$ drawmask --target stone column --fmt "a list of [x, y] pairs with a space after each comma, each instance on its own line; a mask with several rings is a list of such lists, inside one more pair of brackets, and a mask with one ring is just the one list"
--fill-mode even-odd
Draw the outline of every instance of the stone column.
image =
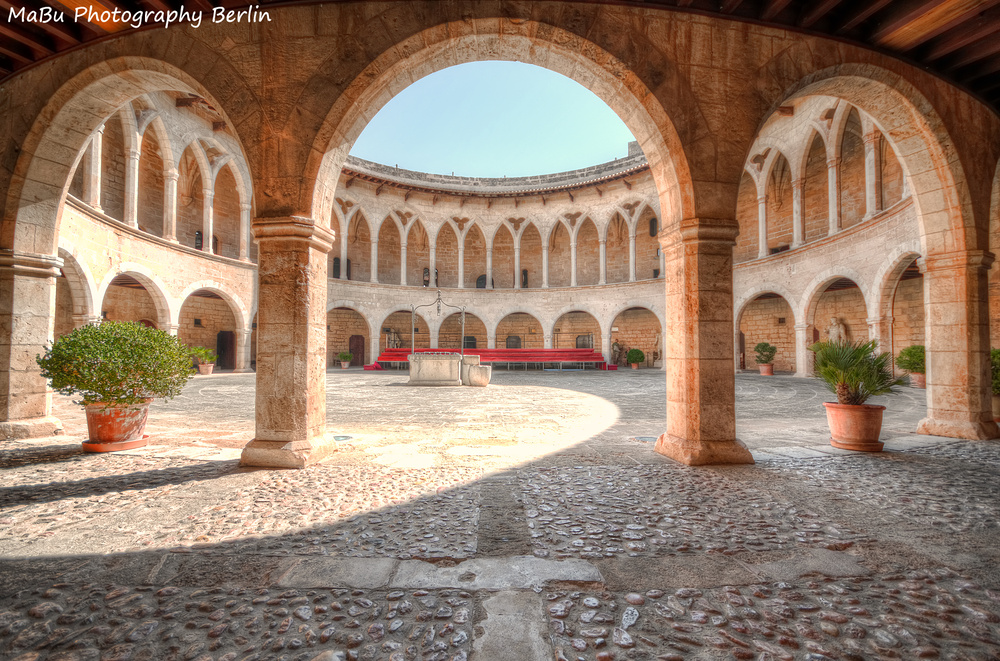
[[602, 285], [606, 284], [607, 280], [606, 257], [606, 240], [603, 239], [599, 241], [599, 280], [598, 284]]
[[636, 282], [636, 236], [630, 229], [629, 234], [629, 282]]
[[[489, 332], [487, 335], [487, 349], [496, 349], [496, 333], [491, 334]], [[464, 343], [464, 337], [463, 340]]]
[[[439, 348], [439, 343], [440, 325], [437, 326], [437, 328], [433, 329], [430, 328], [430, 324], [428, 324], [429, 340], [429, 348], [434, 349]], [[464, 338], [462, 341], [464, 342]]]
[[243, 261], [249, 261], [249, 245], [252, 239], [250, 235], [251, 233], [251, 215], [252, 205], [244, 203], [240, 205], [239, 255], [239, 259]]
[[56, 279], [64, 262], [56, 256], [20, 253], [9, 250], [0, 250], [0, 440], [49, 436], [63, 433], [61, 421], [51, 415], [51, 392], [35, 360], [36, 355], [43, 354], [52, 337], [55, 305]]
[[123, 222], [132, 227], [138, 228], [138, 201], [139, 169], [141, 153], [140, 149], [135, 148], [129, 150], [128, 160], [126, 165], [125, 180], [124, 203], [124, 215]]
[[378, 283], [378, 240], [371, 240], [371, 255], [370, 278], [370, 282], [374, 283]]
[[179, 324], [167, 324], [160, 329], [166, 331], [169, 335], [177, 336], [179, 331]]
[[74, 329], [79, 328], [92, 323], [99, 323], [102, 319], [101, 315], [75, 314], [72, 317]]
[[804, 203], [803, 190], [804, 182], [801, 178], [792, 182], [793, 204], [793, 235], [792, 248], [798, 247], [804, 243], [805, 232], [804, 223]]
[[252, 361], [251, 350], [251, 343], [252, 329], [236, 331], [236, 350], [235, 373], [246, 373], [254, 371], [249, 367]]
[[733, 248], [738, 231], [737, 221], [730, 219], [692, 218], [682, 221], [678, 230], [661, 233], [660, 240], [669, 274], [665, 279], [666, 298], [665, 317], [676, 322], [665, 328], [665, 362], [667, 377], [667, 431], [657, 439], [656, 451], [687, 465], [753, 463], [752, 453], [735, 437], [735, 378], [733, 370], [733, 301], [732, 286]]
[[661, 248], [659, 251], [659, 256], [660, 278], [665, 278], [665, 254]]
[[809, 331], [811, 326], [806, 323], [798, 323], [794, 325], [795, 331], [795, 341], [796, 377], [808, 377], [813, 376], [814, 372], [813, 365], [813, 354], [808, 348], [812, 343]]
[[926, 348], [927, 416], [918, 425], [918, 433], [968, 439], [991, 439], [1000, 436], [991, 409], [990, 335], [987, 273], [994, 255], [981, 249], [929, 255], [918, 260], [918, 265], [924, 274], [924, 299], [926, 326]]
[[549, 288], [549, 250], [547, 245], [543, 245], [542, 250], [542, 288]]
[[880, 138], [880, 134], [877, 130], [873, 130], [864, 136], [865, 164], [865, 196], [866, 208], [865, 219], [871, 218], [881, 211], [881, 200], [882, 196]]
[[575, 239], [570, 241], [571, 257], [570, 287], [577, 287], [577, 243]]
[[465, 289], [464, 279], [465, 275], [464, 256], [464, 237], [460, 242], [458, 248], [458, 281], [457, 285], [459, 289]]
[[767, 235], [768, 231], [767, 214], [767, 195], [762, 195], [757, 197], [758, 205], [758, 258], [765, 258], [768, 254], [768, 242]]
[[343, 232], [340, 237], [340, 256], [341, 266], [339, 279], [348, 280], [347, 266], [348, 262], [348, 232]]
[[214, 190], [207, 188], [203, 190], [203, 218], [202, 241], [202, 250], [210, 254], [214, 254], [212, 237], [213, 239], [214, 229], [213, 225], [214, 219], [214, 211], [213, 207], [214, 197]]
[[256, 218], [253, 227], [258, 240], [258, 281], [256, 409], [256, 436], [242, 451], [241, 466], [300, 468], [320, 461], [334, 449], [325, 440], [326, 405], [325, 386], [326, 347], [327, 254], [332, 248], [334, 233], [308, 217]]
[[520, 260], [521, 256], [520, 251], [520, 236], [514, 245], [514, 289], [517, 290], [521, 289], [521, 265]]
[[828, 235], [832, 235], [841, 230], [840, 203], [840, 173], [839, 168], [840, 162], [840, 158], [832, 158], [827, 161], [828, 175], [828, 216], [829, 220]]
[[407, 279], [407, 243], [403, 241], [400, 245], [400, 258], [401, 264], [400, 281], [400, 285], [404, 286], [408, 284]]
[[493, 289], [493, 251], [491, 247], [486, 250], [486, 289]]
[[553, 338], [552, 334], [543, 334], [543, 347], [547, 349], [553, 348]]
[[86, 155], [86, 169], [83, 184], [83, 192], [84, 202], [97, 211], [103, 211], [101, 203], [103, 133], [105, 129], [103, 124], [95, 130], [91, 139], [89, 148]]
[[606, 335], [602, 336], [602, 342], [601, 351], [603, 356], [606, 363], [610, 363], [611, 359], [612, 333], [609, 331]]
[[436, 237], [431, 237], [429, 240], [429, 272], [430, 276], [429, 287], [435, 288], [437, 287], [436, 268]]
[[177, 169], [169, 169], [164, 174], [164, 201], [163, 238], [177, 244], [176, 233], [177, 209], [177, 186], [179, 175]]

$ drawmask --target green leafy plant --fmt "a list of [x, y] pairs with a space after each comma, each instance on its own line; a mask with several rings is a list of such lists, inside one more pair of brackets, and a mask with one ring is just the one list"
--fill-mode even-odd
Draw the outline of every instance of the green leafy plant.
[[837, 396], [838, 404], [855, 405], [864, 404], [870, 397], [892, 393], [893, 388], [903, 384], [903, 380], [893, 376], [891, 366], [892, 358], [890, 354], [876, 351], [878, 342], [872, 340], [852, 343], [847, 341], [827, 342], [819, 342], [808, 348], [816, 354], [815, 372]]
[[626, 359], [629, 364], [639, 364], [645, 362], [645, 354], [640, 349], [634, 348], [629, 350], [627, 354]]
[[990, 354], [991, 364], [992, 395], [1000, 395], [1000, 349], [991, 349]]
[[218, 358], [216, 353], [208, 348], [197, 346], [188, 347], [188, 353], [197, 360], [199, 364], [215, 364]]
[[339, 353], [338, 357], [341, 362], [350, 362], [353, 358], [353, 353], [348, 351], [344, 351]]
[[911, 345], [901, 350], [895, 361], [896, 366], [901, 369], [911, 373], [921, 374], [925, 374], [925, 347], [922, 345]]
[[178, 395], [192, 374], [189, 348], [168, 333], [132, 322], [107, 321], [81, 327], [61, 337], [41, 356], [35, 356], [43, 377], [49, 379], [54, 390], [67, 395], [79, 394], [83, 397], [78, 403], [86, 405], [101, 402], [116, 404], [137, 404], [149, 398], [171, 398]]
[[769, 364], [773, 362], [775, 356], [778, 350], [777, 347], [766, 342], [759, 342], [754, 348], [756, 362], [761, 365]]

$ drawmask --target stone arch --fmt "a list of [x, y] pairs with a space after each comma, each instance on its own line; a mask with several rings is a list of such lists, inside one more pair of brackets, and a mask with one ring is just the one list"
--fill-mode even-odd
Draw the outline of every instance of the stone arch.
[[897, 284], [903, 272], [914, 259], [920, 258], [919, 243], [915, 239], [895, 247], [885, 260], [882, 266], [872, 280], [865, 299], [869, 302], [868, 317], [875, 318], [891, 315], [892, 311], [892, 299]]
[[[327, 218], [325, 206], [331, 203], [339, 172], [350, 148], [370, 118], [397, 91], [419, 78], [446, 67], [477, 60], [517, 60], [542, 66], [575, 79], [585, 76], [585, 84], [627, 122], [652, 166], [654, 180], [674, 223], [685, 217], [697, 217], [686, 155], [672, 116], [685, 121], [691, 131], [703, 121], [697, 113], [683, 110], [685, 102], [696, 104], [685, 82], [675, 74], [676, 68], [664, 60], [654, 67], [665, 75], [679, 105], [669, 112], [635, 74], [628, 77], [627, 85], [621, 73], [629, 67], [595, 44], [554, 26], [519, 20], [468, 18], [451, 30], [448, 23], [421, 32], [388, 47], [358, 76], [327, 112], [317, 113], [326, 118], [316, 137], [304, 175], [306, 180], [317, 182], [309, 206], [312, 218]], [[655, 57], [664, 57], [657, 51]]]
[[[554, 319], [550, 327], [553, 348], [576, 348], [577, 336], [592, 333], [593, 337], [592, 347], [600, 351], [601, 339], [605, 332], [597, 313], [587, 305], [571, 305], [565, 307], [559, 312], [553, 315]], [[586, 315], [587, 319], [579, 315]], [[558, 333], [555, 328], [559, 328]]]
[[[438, 338], [437, 347], [444, 349], [462, 349], [461, 312], [454, 312], [443, 318], [436, 328], [432, 330]], [[466, 309], [466, 324], [464, 337], [476, 337], [476, 349], [484, 349], [488, 347], [489, 328], [482, 317]]]
[[107, 273], [98, 288], [98, 293], [95, 299], [102, 307], [113, 279], [120, 275], [126, 275], [132, 277], [140, 283], [152, 300], [156, 315], [155, 321], [158, 328], [165, 330], [169, 328], [176, 329], [180, 305], [166, 293], [168, 289], [159, 276], [146, 266], [133, 263], [121, 263], [118, 268]]
[[236, 323], [236, 331], [244, 331], [250, 327], [250, 311], [240, 297], [234, 293], [224, 284], [210, 280], [202, 280], [188, 285], [177, 298], [182, 303], [178, 307], [178, 315], [183, 304], [191, 295], [200, 290], [207, 290], [221, 297], [227, 304], [233, 313]]
[[606, 276], [607, 283], [620, 283], [629, 281], [629, 250], [631, 226], [627, 213], [623, 210], [612, 214], [611, 218], [607, 224], [605, 240]]
[[799, 305], [793, 309], [797, 318], [812, 323], [812, 316], [815, 311], [816, 299], [824, 292], [826, 287], [833, 282], [841, 278], [847, 278], [857, 284], [863, 295], [871, 289], [857, 271], [849, 267], [840, 266], [827, 269], [815, 276], [803, 290], [803, 294], [799, 300]]
[[[824, 321], [829, 313], [847, 327], [848, 339], [853, 342], [869, 339], [871, 333], [868, 323], [868, 301], [865, 297], [866, 283], [852, 269], [840, 268], [828, 270], [816, 277], [807, 289], [803, 300], [805, 304], [804, 311], [795, 317], [814, 331], [813, 338], [823, 341], [827, 339], [825, 330], [829, 327]], [[827, 291], [829, 287], [842, 280], [848, 280], [857, 286], [839, 292]]]
[[97, 314], [95, 306], [97, 298], [96, 285], [92, 274], [84, 261], [79, 258], [75, 249], [68, 241], [60, 238], [58, 251], [58, 255], [63, 261], [62, 271], [70, 291], [72, 299], [72, 314], [79, 317], [96, 318]]
[[[372, 281], [371, 247], [373, 232], [371, 224], [365, 211], [359, 208], [350, 217], [344, 225], [347, 229], [343, 238], [346, 242], [346, 256], [352, 267], [349, 280]], [[346, 265], [342, 265], [342, 269], [346, 269]]]
[[803, 239], [805, 243], [818, 240], [828, 235], [829, 225], [829, 192], [826, 156], [828, 149], [824, 135], [814, 128], [805, 143], [802, 161]]
[[376, 270], [378, 282], [389, 284], [400, 284], [402, 276], [401, 267], [401, 249], [404, 229], [393, 213], [386, 215], [378, 225], [378, 230], [375, 236], [378, 243], [378, 263], [371, 266]]
[[[614, 314], [608, 316], [606, 323], [601, 326], [607, 330], [607, 336], [602, 336], [602, 348], [606, 358], [613, 363], [613, 346], [616, 341], [628, 349], [637, 348], [643, 351], [646, 357], [644, 364], [653, 367], [663, 356], [663, 321], [659, 315], [646, 304], [619, 306]], [[619, 361], [625, 361], [624, 356], [620, 356]], [[655, 320], [655, 326], [648, 323]]]
[[498, 348], [507, 348], [507, 337], [517, 337], [520, 348], [535, 349], [544, 348], [545, 340], [544, 327], [537, 312], [531, 312], [519, 307], [517, 310], [509, 312], [493, 324], [495, 343]]
[[794, 300], [782, 286], [761, 285], [755, 288], [752, 293], [741, 297], [735, 318], [735, 351], [738, 368], [754, 369], [757, 365], [753, 348], [760, 342], [766, 342], [778, 348], [774, 361], [774, 370], [797, 372], [796, 324], [798, 320], [794, 311]]
[[769, 255], [774, 250], [779, 250], [785, 247], [790, 247], [793, 242], [793, 215], [792, 166], [783, 153], [775, 151], [776, 156], [770, 163], [765, 179], [765, 191], [767, 215], [767, 228], [766, 247]]
[[[368, 316], [356, 306], [350, 305], [345, 301], [336, 301], [328, 306], [326, 318], [327, 328], [326, 334], [327, 366], [336, 366], [340, 364], [339, 355], [342, 351], [349, 351], [354, 354], [350, 362], [351, 366], [361, 366], [369, 362], [374, 362], [377, 355], [368, 356], [372, 346], [372, 327]], [[359, 335], [364, 339], [358, 346], [352, 346], [352, 337]]]

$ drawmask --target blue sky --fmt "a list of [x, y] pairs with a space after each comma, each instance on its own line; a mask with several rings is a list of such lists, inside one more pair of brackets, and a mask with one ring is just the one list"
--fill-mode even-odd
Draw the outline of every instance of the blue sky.
[[544, 174], [580, 168], [626, 156], [631, 134], [614, 112], [588, 89], [561, 75], [536, 66], [513, 62], [478, 62], [448, 68], [421, 79], [390, 100], [365, 129], [350, 152], [354, 156], [407, 169], [443, 174], [492, 177]]

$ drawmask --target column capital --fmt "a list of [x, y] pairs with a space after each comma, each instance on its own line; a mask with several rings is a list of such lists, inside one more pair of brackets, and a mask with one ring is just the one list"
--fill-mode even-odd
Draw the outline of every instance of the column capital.
[[738, 223], [733, 219], [695, 218], [688, 218], [680, 222], [679, 232], [664, 232], [659, 235], [660, 244], [662, 248], [668, 248], [675, 244], [679, 238], [683, 243], [708, 242], [727, 243], [731, 245], [735, 245], [739, 229]]
[[922, 274], [932, 275], [937, 272], [950, 270], [974, 268], [989, 269], [993, 262], [995, 257], [993, 253], [983, 250], [962, 250], [947, 253], [927, 255], [916, 260], [918, 268]]
[[826, 160], [828, 169], [830, 169], [838, 167], [840, 163], [840, 157], [831, 157]]
[[810, 324], [806, 323], [795, 323], [794, 327], [796, 331], [805, 331], [809, 329]]
[[870, 145], [876, 143], [879, 139], [881, 135], [877, 129], [873, 129], [863, 135], [863, 141], [866, 145]]
[[137, 148], [129, 148], [129, 160], [139, 161], [141, 157], [141, 150]]
[[244, 212], [252, 210], [252, 205], [248, 203], [241, 203], [240, 206], [240, 210]]
[[[254, 234], [259, 242], [274, 240], [297, 241], [308, 243], [308, 247], [324, 252], [328, 252], [333, 248], [334, 234], [331, 230], [306, 217], [291, 216], [274, 218], [254, 218], [252, 225]], [[373, 246], [378, 242], [372, 242]]]
[[0, 249], [0, 271], [11, 271], [16, 275], [46, 278], [55, 278], [59, 276], [64, 263], [62, 259], [56, 256], [31, 253], [22, 253], [7, 249]]
[[804, 178], [800, 178], [796, 179], [793, 179], [792, 182], [793, 191], [797, 190], [801, 192], [804, 186]]
[[602, 239], [604, 238], [600, 239], [599, 240], [599, 244], [602, 245], [606, 245], [606, 239]]
[[179, 174], [178, 170], [174, 169], [169, 169], [164, 172], [164, 177], [166, 180], [176, 182], [179, 178]]

